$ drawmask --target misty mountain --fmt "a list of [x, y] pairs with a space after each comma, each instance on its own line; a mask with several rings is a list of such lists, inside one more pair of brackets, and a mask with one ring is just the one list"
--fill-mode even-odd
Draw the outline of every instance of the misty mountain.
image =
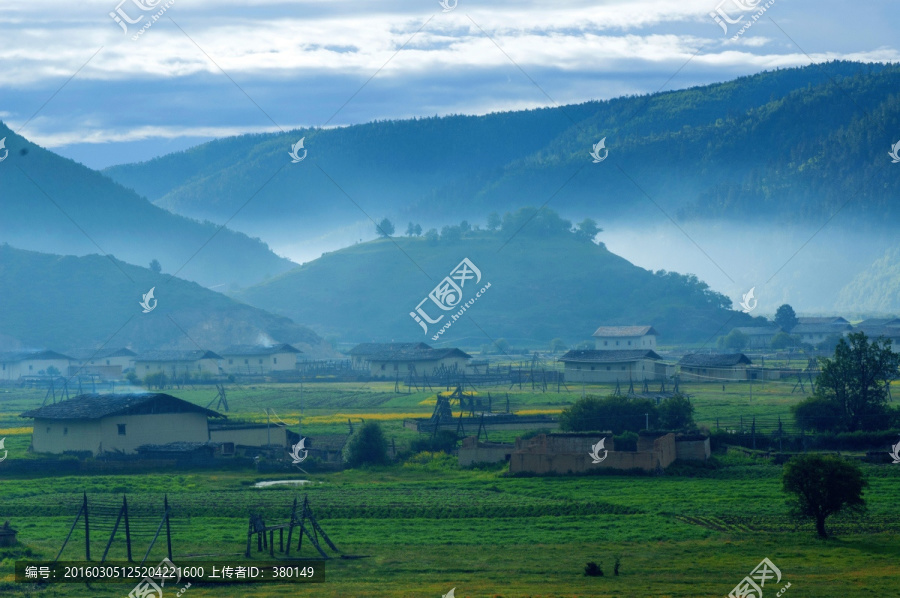
[[130, 263], [148, 265], [154, 258], [160, 262], [164, 272], [199, 282], [205, 286], [241, 287], [288, 270], [293, 264], [288, 260], [277, 256], [261, 241], [208, 222], [203, 223], [168, 212], [99, 173], [30, 143], [0, 122], [0, 138], [5, 137], [9, 156], [0, 166], [0, 240], [22, 248], [63, 254], [84, 255], [95, 253], [110, 254]]
[[855, 313], [872, 313], [883, 314], [900, 313], [900, 247], [896, 245], [886, 250], [884, 254], [866, 268], [862, 269], [856, 277], [847, 286], [842, 289], [838, 298], [838, 308]]
[[[378, 122], [335, 129], [308, 129], [279, 134], [248, 135], [220, 140], [143, 163], [108, 168], [105, 173], [163, 207], [181, 214], [223, 222], [251, 197], [255, 198], [237, 217], [232, 226], [283, 244], [293, 235], [311, 236], [386, 215], [399, 221], [414, 220], [428, 226], [543, 202], [551, 197], [564, 215], [589, 214], [604, 221], [665, 221], [661, 208], [685, 221], [712, 218], [802, 223], [831, 214], [853, 198], [844, 215], [873, 221], [896, 220], [900, 214], [893, 200], [898, 174], [890, 170], [887, 154], [900, 129], [900, 66], [837, 62], [766, 72], [710, 86], [552, 108], [471, 116], [454, 116]], [[303, 162], [291, 165], [287, 150], [302, 136], [309, 154]], [[610, 154], [602, 164], [591, 164], [590, 148], [603, 137]]]
[[[326, 355], [330, 352], [314, 332], [289, 320], [243, 304], [192, 282], [157, 273], [107, 256], [91, 255], [81, 257], [53, 255], [17, 249], [3, 243], [0, 247], [0, 336], [17, 339], [20, 347], [49, 348], [63, 352], [77, 348], [127, 346], [137, 351], [156, 348], [217, 349], [233, 344], [264, 344], [268, 342], [288, 342], [305, 352], [306, 357]], [[156, 308], [145, 314], [138, 302], [153, 287]]]
[[[548, 209], [536, 214], [533, 208], [506, 214], [498, 230], [490, 231], [448, 227], [441, 236], [399, 237], [362, 243], [324, 255], [289, 272], [236, 294], [248, 303], [311, 325], [318, 333], [355, 341], [424, 341], [436, 346], [449, 345], [479, 346], [501, 338], [528, 345], [561, 337], [573, 344], [589, 338], [598, 325], [651, 324], [660, 332], [660, 343], [711, 341], [726, 326], [753, 325], [755, 318], [730, 310], [731, 300], [715, 292], [696, 277], [669, 272], [652, 272], [635, 266], [578, 232], [570, 232], [571, 224]], [[490, 287], [436, 341], [432, 338], [456, 310], [442, 312], [430, 299], [423, 305], [430, 319], [446, 314], [438, 325], [431, 324], [426, 333], [409, 314], [467, 257], [482, 274], [460, 289], [464, 302], [472, 301], [476, 291], [490, 283]]]

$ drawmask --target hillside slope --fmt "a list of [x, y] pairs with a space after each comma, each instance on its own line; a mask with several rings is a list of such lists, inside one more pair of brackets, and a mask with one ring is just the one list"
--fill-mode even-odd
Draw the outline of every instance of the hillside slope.
[[[53, 255], [17, 249], [3, 243], [0, 247], [0, 287], [3, 291], [0, 301], [0, 332], [21, 341], [25, 347], [45, 347], [64, 352], [69, 349], [106, 345], [110, 347], [128, 346], [135, 350], [162, 348], [217, 349], [232, 344], [253, 344], [268, 340], [292, 343], [310, 356], [328, 354], [322, 339], [309, 329], [282, 317], [242, 304], [194, 283], [98, 255], [80, 257]], [[138, 302], [153, 286], [157, 307], [145, 315]]]
[[[330, 253], [278, 277], [238, 293], [237, 297], [251, 304], [311, 325], [321, 335], [333, 335], [352, 341], [387, 340], [422, 340], [434, 345], [459, 344], [475, 347], [502, 337], [514, 343], [542, 343], [558, 336], [574, 343], [588, 338], [598, 325], [652, 324], [660, 332], [662, 344], [678, 341], [705, 342], [727, 325], [747, 325], [753, 318], [730, 310], [731, 300], [712, 291], [695, 277], [641, 269], [581, 236], [567, 231], [572, 226], [547, 209], [531, 221], [527, 217], [535, 211], [527, 209], [507, 215], [499, 231], [470, 231], [437, 240], [420, 237], [375, 240]], [[481, 271], [482, 279], [462, 289], [464, 301], [471, 301], [475, 291], [490, 283], [489, 287], [437, 341], [432, 340], [437, 330], [453, 314], [424, 332], [409, 314], [466, 257]], [[430, 300], [424, 306], [432, 320], [441, 312]]]
[[147, 265], [155, 258], [161, 263], [163, 271], [210, 286], [245, 286], [285, 271], [293, 265], [289, 260], [277, 256], [260, 240], [208, 223], [202, 223], [168, 212], [97, 172], [32, 144], [0, 123], [0, 138], [5, 137], [9, 155], [0, 168], [0, 241], [26, 249], [64, 254], [83, 255], [104, 252], [130, 263]]
[[[839, 207], [851, 193], [856, 199], [848, 209], [871, 221], [900, 218], [892, 190], [900, 175], [884, 167], [900, 121], [900, 66], [836, 62], [757, 74], [728, 82], [683, 90], [554, 108], [472, 116], [456, 116], [380, 122], [329, 130], [313, 129], [219, 140], [144, 163], [112, 167], [104, 172], [171, 211], [222, 223], [286, 161], [288, 147], [302, 136], [309, 154], [305, 162], [284, 168], [237, 218], [238, 229], [259, 231], [264, 226], [311, 232], [363, 217], [354, 202], [369, 214], [434, 223], [460, 220], [554, 198], [572, 214], [601, 209], [605, 220], [663, 218], [647, 201], [644, 192], [683, 218], [779, 219], [797, 222]], [[611, 157], [601, 166], [591, 165], [588, 150], [603, 137]]]

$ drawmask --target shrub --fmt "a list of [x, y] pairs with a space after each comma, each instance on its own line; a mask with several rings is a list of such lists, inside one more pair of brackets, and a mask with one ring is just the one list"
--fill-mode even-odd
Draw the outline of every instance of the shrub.
[[585, 565], [584, 575], [597, 577], [598, 576], [603, 576], [603, 572], [601, 567], [597, 563], [593, 562], [590, 562]]
[[344, 451], [344, 460], [351, 467], [356, 467], [364, 465], [380, 465], [387, 464], [389, 460], [387, 451], [388, 447], [388, 442], [379, 424], [375, 422], [368, 422], [361, 426], [348, 441]]

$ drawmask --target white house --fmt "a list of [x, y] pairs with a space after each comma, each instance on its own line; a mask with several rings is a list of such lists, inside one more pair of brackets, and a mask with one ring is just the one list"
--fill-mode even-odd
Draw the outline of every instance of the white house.
[[619, 382], [660, 380], [666, 376], [666, 367], [658, 354], [651, 350], [641, 349], [624, 350], [571, 350], [558, 359], [564, 363], [565, 381], [570, 382]]
[[97, 455], [106, 452], [134, 453], [137, 447], [149, 444], [159, 445], [175, 442], [209, 442], [208, 417], [222, 417], [216, 412], [163, 393], [145, 393], [141, 394], [85, 394], [23, 413], [21, 417], [34, 418], [32, 445], [34, 452], [60, 454], [66, 451], [87, 452]]
[[791, 335], [799, 337], [801, 342], [813, 345], [818, 345], [830, 337], [837, 336], [844, 336], [852, 332], [852, 326], [848, 323], [842, 323], [838, 322], [830, 323], [804, 323], [802, 322], [791, 329]]
[[302, 352], [289, 344], [279, 344], [270, 346], [235, 345], [218, 352], [222, 357], [221, 368], [226, 373], [249, 374], [265, 374], [275, 371], [288, 371], [296, 369], [297, 355]]
[[417, 349], [405, 351], [390, 350], [368, 356], [368, 361], [370, 372], [373, 377], [393, 379], [398, 376], [402, 378], [411, 375], [416, 377], [437, 375], [443, 371], [449, 370], [463, 373], [471, 356], [457, 348], [429, 349]]
[[658, 332], [651, 326], [601, 326], [592, 335], [595, 339], [595, 349], [600, 350], [635, 350], [639, 349], [656, 350]]
[[47, 375], [55, 370], [56, 375], [66, 375], [71, 360], [69, 356], [48, 350], [34, 350], [32, 351], [24, 351], [0, 353], [0, 380], [17, 380], [26, 376]]
[[748, 337], [748, 348], [768, 348], [774, 338], [780, 331], [778, 327], [763, 326], [759, 327], [737, 327], [731, 330], [736, 330]]
[[385, 353], [400, 352], [405, 352], [431, 349], [431, 347], [425, 343], [404, 342], [402, 343], [362, 343], [356, 346], [349, 351], [351, 358], [352, 367], [356, 369], [367, 369], [369, 366], [369, 358], [374, 355], [384, 355]]

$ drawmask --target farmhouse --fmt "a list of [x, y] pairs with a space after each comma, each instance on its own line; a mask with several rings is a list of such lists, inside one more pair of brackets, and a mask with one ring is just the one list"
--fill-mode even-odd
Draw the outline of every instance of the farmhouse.
[[146, 393], [142, 394], [84, 394], [65, 401], [23, 413], [21, 417], [34, 418], [32, 444], [34, 452], [60, 454], [66, 451], [87, 452], [97, 455], [106, 452], [134, 453], [139, 446], [150, 444], [158, 445], [176, 442], [205, 442], [209, 440], [208, 418], [225, 416], [164, 393]]
[[349, 351], [351, 358], [352, 367], [356, 369], [367, 369], [369, 366], [369, 358], [373, 355], [382, 355], [386, 353], [399, 352], [408, 352], [410, 351], [432, 349], [429, 345], [420, 342], [418, 343], [361, 343]]
[[595, 339], [595, 348], [599, 350], [610, 350], [643, 349], [654, 350], [657, 345], [657, 338], [658, 334], [652, 326], [601, 326], [592, 335]]
[[81, 374], [94, 374], [111, 378], [117, 378], [122, 376], [123, 371], [134, 367], [134, 360], [136, 353], [126, 348], [113, 348], [111, 349], [82, 349], [69, 352], [71, 360], [68, 370], [68, 375], [73, 376]]
[[857, 328], [857, 331], [865, 333], [870, 340], [881, 338], [892, 340], [892, 346], [896, 352], [900, 346], [900, 327], [896, 326], [886, 326], [876, 327], [870, 326], [864, 327], [860, 324]]
[[738, 331], [748, 337], [747, 348], [768, 348], [775, 336], [781, 329], [774, 327], [764, 327], [737, 327], [733, 329]]
[[564, 363], [565, 379], [571, 382], [601, 382], [658, 380], [665, 377], [665, 365], [661, 361], [661, 357], [652, 350], [641, 349], [633, 350], [570, 350], [558, 360]]
[[305, 445], [308, 450], [309, 457], [318, 459], [321, 463], [337, 466], [340, 466], [343, 461], [343, 450], [349, 438], [349, 434], [334, 434], [330, 435], [319, 435], [308, 438]]
[[154, 351], [139, 354], [135, 359], [135, 372], [140, 377], [157, 372], [162, 372], [171, 377], [188, 374], [208, 373], [214, 375], [219, 375], [219, 361], [223, 358], [212, 351], [198, 350], [171, 350], [169, 351]]
[[838, 316], [816, 316], [814, 317], [798, 317], [797, 320], [799, 324], [826, 325], [848, 325], [849, 321], [842, 317]]
[[229, 347], [219, 352], [222, 357], [222, 370], [226, 373], [255, 374], [267, 374], [274, 371], [288, 371], [296, 369], [297, 355], [303, 352], [288, 344], [279, 344], [270, 346], [237, 345]]
[[0, 353], [0, 380], [17, 380], [25, 376], [47, 375], [55, 371], [56, 375], [67, 373], [71, 357], [49, 350], [35, 350], [33, 351], [25, 351]]
[[398, 375], [403, 376], [411, 375], [416, 376], [432, 376], [446, 370], [464, 372], [470, 355], [456, 348], [434, 349], [430, 348], [424, 349], [415, 348], [410, 350], [392, 350], [368, 356], [368, 362], [371, 375], [377, 378], [393, 378]]
[[714, 382], [730, 380], [747, 380], [747, 366], [751, 364], [751, 360], [741, 352], [733, 354], [687, 354], [678, 363], [682, 379]]
[[258, 448], [273, 446], [288, 448], [300, 440], [300, 436], [287, 428], [283, 423], [252, 423], [230, 422], [216, 422], [209, 425], [209, 439], [214, 442], [233, 445], [236, 449]]
[[[799, 337], [801, 342], [816, 345], [823, 342], [829, 337], [842, 336], [852, 332], [852, 326], [848, 323], [842, 323], [838, 322], [830, 323], [805, 323], [801, 322], [791, 330], [791, 334]], [[838, 319], [843, 320], [843, 318]]]

